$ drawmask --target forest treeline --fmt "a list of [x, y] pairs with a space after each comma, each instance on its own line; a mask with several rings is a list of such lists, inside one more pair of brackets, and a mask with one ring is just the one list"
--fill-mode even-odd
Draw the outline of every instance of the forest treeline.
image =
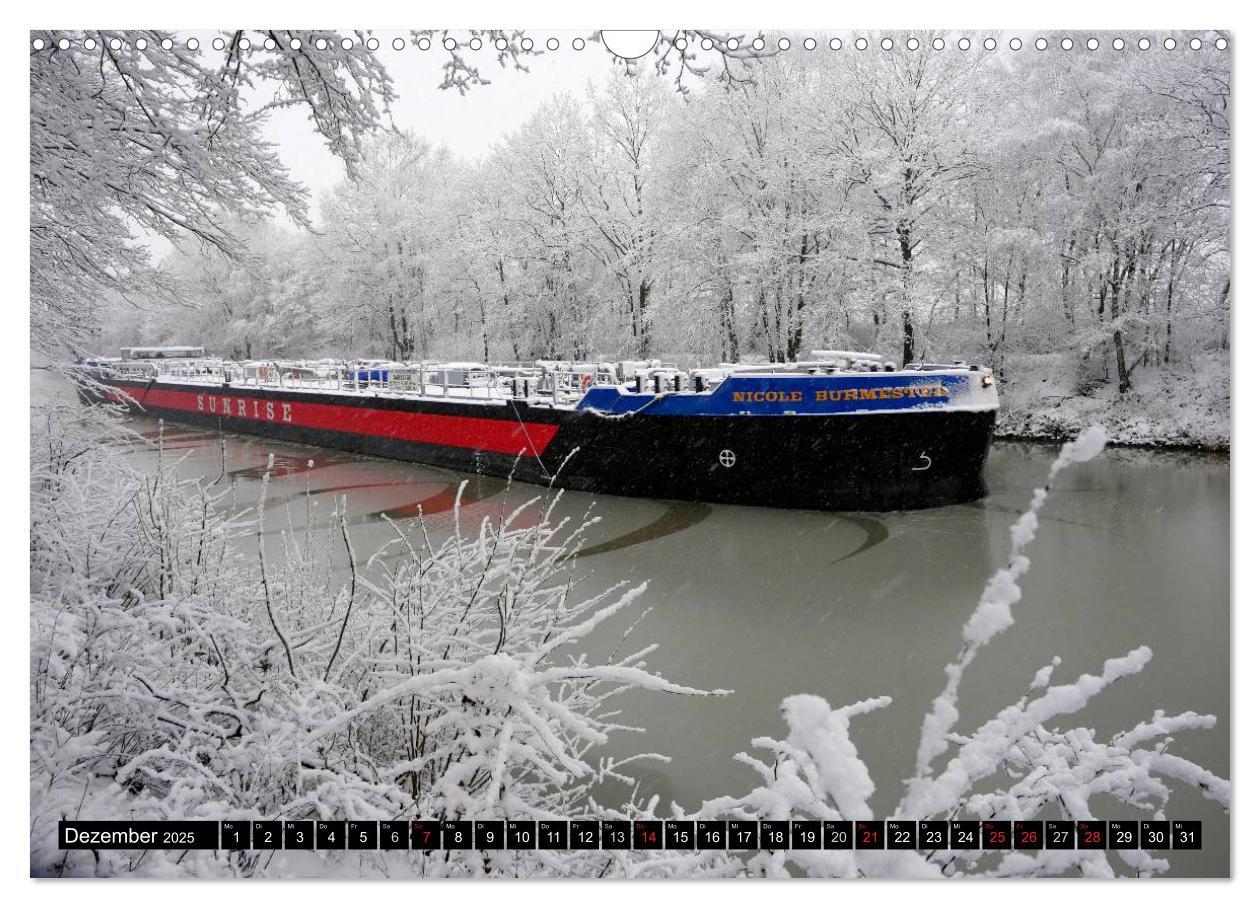
[[225, 355], [252, 357], [358, 356], [506, 360], [660, 357], [686, 363], [745, 360], [793, 361], [818, 347], [874, 349], [900, 361], [970, 358], [1005, 372], [1011, 355], [1062, 353], [1080, 389], [1106, 384], [1127, 392], [1136, 373], [1185, 369], [1199, 353], [1228, 350], [1230, 319], [1229, 56], [1214, 49], [934, 51], [925, 44], [916, 51], [793, 51], [741, 63], [731, 76], [681, 93], [667, 77], [615, 68], [604, 83], [545, 100], [523, 126], [473, 161], [461, 161], [417, 132], [381, 132], [368, 140], [354, 174], [321, 199], [314, 231], [287, 229], [272, 221], [236, 226], [250, 254], [225, 258], [213, 244], [183, 245], [162, 266], [189, 305], [123, 309], [106, 339], [201, 343]]

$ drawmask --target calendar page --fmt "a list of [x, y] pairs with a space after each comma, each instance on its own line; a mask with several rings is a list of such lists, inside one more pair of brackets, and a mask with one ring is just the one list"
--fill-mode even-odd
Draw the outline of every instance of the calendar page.
[[[1227, 877], [1231, 875], [1231, 33], [1222, 30], [857, 30], [765, 28], [379, 29], [343, 8], [344, 29], [29, 30], [30, 202], [30, 876], [39, 878], [312, 879], [893, 879]], [[101, 6], [92, 19], [138, 24]]]

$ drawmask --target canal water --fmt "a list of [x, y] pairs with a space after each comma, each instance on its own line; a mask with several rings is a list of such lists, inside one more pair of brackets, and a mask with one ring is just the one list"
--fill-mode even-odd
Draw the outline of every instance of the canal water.
[[[583, 585], [593, 591], [623, 580], [650, 583], [635, 609], [581, 647], [593, 657], [614, 647], [632, 616], [651, 606], [631, 640], [659, 644], [647, 667], [693, 687], [734, 691], [723, 699], [636, 694], [626, 697], [621, 720], [646, 732], [613, 740], [612, 753], [653, 752], [670, 757], [670, 763], [641, 763], [641, 795], [660, 795], [659, 816], [674, 802], [689, 810], [709, 798], [746, 793], [759, 779], [732, 758], [759, 735], [782, 736], [779, 701], [793, 693], [815, 693], [836, 706], [883, 694], [894, 698], [891, 707], [854, 720], [852, 735], [878, 789], [871, 803], [877, 817], [892, 812], [911, 773], [922, 716], [944, 683], [943, 669], [959, 650], [961, 627], [974, 608], [986, 578], [1006, 561], [1010, 529], [1057, 453], [1056, 445], [996, 442], [986, 472], [991, 494], [978, 503], [908, 513], [844, 514], [705, 505], [564, 493], [558, 514], [580, 518], [589, 511], [600, 518], [576, 561]], [[1062, 729], [1083, 725], [1104, 739], [1150, 717], [1154, 710], [1211, 712], [1219, 718], [1215, 730], [1179, 735], [1173, 751], [1230, 778], [1230, 471], [1226, 456], [1111, 448], [1095, 461], [1066, 470], [1044, 509], [1015, 623], [979, 655], [962, 683], [960, 730], [972, 729], [1021, 696], [1037, 669], [1060, 656], [1056, 682], [1099, 671], [1104, 661], [1145, 643], [1155, 654], [1148, 669], [1109, 688], [1078, 715], [1056, 719]], [[410, 516], [423, 501], [430, 532], [441, 532], [460, 481], [470, 479], [468, 519], [540, 494], [540, 489], [433, 468], [169, 425], [163, 431], [166, 456], [180, 455], [183, 476], [228, 477], [244, 502], [253, 503], [269, 457], [275, 457], [269, 498], [312, 495], [315, 514], [330, 512], [337, 496], [347, 496], [357, 551], [363, 559], [391, 537], [384, 515]], [[1176, 783], [1168, 817], [1203, 820], [1205, 849], [1173, 855], [1173, 875], [1228, 875], [1229, 815], [1185, 786]], [[304, 506], [271, 509], [269, 530], [303, 520]], [[1100, 799], [1094, 809], [1104, 819], [1137, 816]], [[136, 419], [134, 428], [155, 437], [157, 424]], [[155, 463], [153, 450], [137, 450], [137, 464]]]

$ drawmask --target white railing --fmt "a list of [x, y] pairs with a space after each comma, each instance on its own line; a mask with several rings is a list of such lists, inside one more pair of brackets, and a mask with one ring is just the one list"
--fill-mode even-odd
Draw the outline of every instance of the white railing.
[[[661, 362], [581, 363], [547, 360], [528, 363], [407, 362], [308, 360], [243, 362], [215, 359], [153, 359], [115, 362], [100, 368], [143, 381], [165, 378], [194, 384], [347, 393], [404, 398], [434, 398], [499, 401], [517, 398], [568, 406], [580, 400], [591, 388], [623, 386], [642, 393], [709, 393], [731, 375], [754, 373], [782, 375], [892, 370], [894, 366], [871, 354], [827, 350], [812, 351], [813, 361], [775, 364], [723, 363], [717, 368], [682, 370]], [[968, 368], [964, 363], [930, 368]], [[913, 363], [909, 369], [927, 368]]]

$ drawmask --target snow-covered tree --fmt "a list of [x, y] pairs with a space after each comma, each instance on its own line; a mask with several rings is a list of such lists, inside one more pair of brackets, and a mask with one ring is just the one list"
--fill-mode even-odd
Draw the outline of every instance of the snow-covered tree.
[[583, 208], [594, 227], [590, 244], [606, 272], [614, 278], [621, 306], [614, 306], [614, 312], [624, 313], [629, 325], [629, 353], [643, 357], [653, 352], [652, 325], [653, 290], [661, 280], [661, 250], [671, 215], [664, 209], [657, 158], [672, 96], [658, 78], [621, 76], [610, 77], [599, 96], [592, 91], [589, 100], [593, 121], [594, 160], [588, 174], [588, 190], [581, 195]]
[[604, 307], [592, 295], [595, 278], [589, 244], [592, 226], [584, 207], [588, 176], [595, 158], [588, 124], [577, 99], [566, 93], [545, 101], [523, 127], [494, 150], [491, 160], [499, 190], [512, 199], [507, 216], [516, 248], [513, 280], [518, 284], [519, 328], [525, 333], [524, 358], [586, 358], [594, 354], [593, 343]]
[[435, 337], [450, 329], [446, 322], [458, 304], [458, 295], [446, 293], [444, 267], [452, 250], [449, 245], [454, 229], [449, 190], [455, 172], [448, 153], [409, 133], [389, 132], [367, 144], [361, 165], [353, 176], [337, 186], [322, 204], [323, 235], [317, 243], [327, 292], [323, 314], [329, 335], [359, 349], [367, 337], [379, 343], [377, 351], [355, 349], [360, 355], [375, 352], [397, 360], [430, 357]]
[[[585, 598], [574, 594], [573, 555], [588, 526], [554, 518], [555, 496], [491, 510], [474, 522], [456, 507], [453, 533], [428, 527], [422, 513], [394, 524], [396, 539], [377, 553], [358, 553], [340, 507], [322, 527], [314, 521], [275, 537], [262, 531], [270, 474], [258, 502], [239, 502], [232, 486], [180, 478], [168, 453], [152, 473], [135, 473], [113, 449], [130, 441], [98, 411], [71, 406], [45, 409], [32, 453], [31, 866], [33, 875], [249, 876], [284, 872], [284, 860], [266, 867], [257, 853], [61, 852], [55, 848], [58, 819], [99, 819], [560, 818], [611, 815], [623, 805], [601, 805], [594, 793], [601, 784], [634, 781], [634, 759], [613, 758], [602, 749], [611, 736], [634, 731], [617, 722], [617, 700], [631, 690], [690, 696], [707, 695], [652, 674], [645, 663], [654, 646], [633, 644], [628, 630], [615, 650], [598, 656], [583, 645], [591, 631], [622, 618], [644, 587], [622, 583]], [[620, 875], [634, 857], [450, 853], [405, 855], [400, 872], [431, 876]]]
[[[244, 246], [227, 224], [256, 221], [279, 212], [305, 225], [307, 191], [291, 178], [259, 130], [270, 109], [303, 107], [331, 149], [351, 166], [357, 161], [359, 136], [377, 127], [383, 106], [393, 97], [390, 76], [360, 41], [342, 51], [340, 35], [330, 32], [225, 32], [223, 51], [192, 49], [174, 32], [38, 32], [44, 48], [30, 52], [30, 138], [32, 343], [44, 351], [82, 350], [95, 331], [97, 307], [104, 298], [156, 299], [169, 304], [177, 288], [151, 270], [149, 239], [157, 236], [175, 245], [206, 246], [228, 256], [241, 256]], [[323, 39], [333, 50], [314, 53], [313, 42]], [[263, 92], [269, 100], [253, 103], [254, 92]]]

